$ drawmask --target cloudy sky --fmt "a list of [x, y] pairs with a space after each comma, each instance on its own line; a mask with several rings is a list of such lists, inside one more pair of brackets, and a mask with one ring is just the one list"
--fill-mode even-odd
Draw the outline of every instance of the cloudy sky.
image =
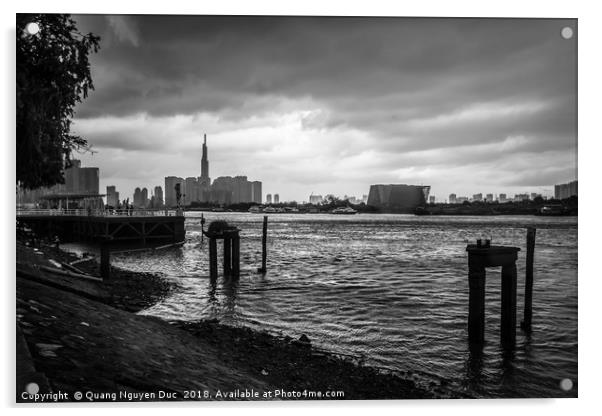
[[[453, 19], [188, 16], [119, 16], [79, 15], [74, 17], [81, 31], [101, 35], [101, 51], [92, 57], [92, 75], [96, 89], [77, 109], [73, 130], [87, 139], [97, 153], [80, 155], [84, 165], [101, 168], [101, 188], [115, 184], [123, 197], [131, 196], [135, 187], [164, 185], [164, 176], [199, 176], [202, 134], [208, 134], [210, 177], [244, 175], [263, 182], [264, 193], [279, 193], [282, 200], [307, 200], [310, 193], [360, 196], [368, 193], [370, 183], [399, 183], [431, 185], [431, 194], [442, 200], [451, 194], [539, 192], [553, 194], [553, 184], [576, 179], [576, 22], [572, 20]], [[574, 37], [565, 40], [560, 31], [568, 26], [574, 29]]]

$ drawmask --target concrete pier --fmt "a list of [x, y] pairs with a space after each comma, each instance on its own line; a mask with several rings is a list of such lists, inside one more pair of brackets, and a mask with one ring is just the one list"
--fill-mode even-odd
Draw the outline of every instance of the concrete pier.
[[516, 267], [517, 253], [521, 249], [517, 247], [468, 245], [466, 249], [468, 253], [469, 273], [469, 296], [468, 331], [469, 343], [478, 345], [484, 343], [485, 321], [485, 303], [486, 267], [502, 267], [501, 324], [501, 342], [503, 347], [509, 349], [514, 348], [516, 336], [516, 298], [517, 276]]

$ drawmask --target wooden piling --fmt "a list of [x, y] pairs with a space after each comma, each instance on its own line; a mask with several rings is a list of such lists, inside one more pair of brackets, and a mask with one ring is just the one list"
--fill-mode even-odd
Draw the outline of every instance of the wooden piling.
[[106, 243], [102, 243], [100, 251], [100, 273], [103, 280], [107, 280], [110, 279], [110, 252], [109, 247]]
[[264, 216], [263, 219], [262, 242], [262, 265], [258, 272], [262, 273], [266, 273], [267, 269], [267, 234], [268, 216]]
[[517, 272], [516, 263], [502, 265], [502, 280], [501, 284], [502, 288], [501, 299], [501, 343], [504, 348], [514, 348], [516, 337], [516, 301], [517, 279]]
[[209, 258], [210, 280], [216, 280], [218, 275], [217, 256], [217, 239], [209, 237]]
[[224, 239], [223, 248], [224, 248], [223, 267], [224, 276], [230, 276], [232, 269], [232, 240], [230, 235], [226, 235]]
[[235, 278], [239, 278], [240, 272], [240, 239], [238, 230], [232, 234], [232, 276]]
[[536, 228], [532, 227], [527, 227], [527, 242], [526, 265], [524, 310], [524, 317], [521, 326], [526, 332], [530, 332], [532, 324], [532, 312], [533, 278], [534, 255], [536, 231]]
[[481, 344], [484, 342], [485, 322], [485, 292], [486, 274], [484, 265], [473, 262], [471, 265], [469, 262], [469, 303], [468, 328], [469, 342], [472, 344]]

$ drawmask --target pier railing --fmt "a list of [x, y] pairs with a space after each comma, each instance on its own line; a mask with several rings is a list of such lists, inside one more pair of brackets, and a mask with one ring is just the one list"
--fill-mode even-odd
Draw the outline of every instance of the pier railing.
[[125, 217], [131, 216], [138, 217], [169, 216], [183, 216], [183, 211], [175, 209], [97, 209], [16, 209], [16, 216], [80, 216]]

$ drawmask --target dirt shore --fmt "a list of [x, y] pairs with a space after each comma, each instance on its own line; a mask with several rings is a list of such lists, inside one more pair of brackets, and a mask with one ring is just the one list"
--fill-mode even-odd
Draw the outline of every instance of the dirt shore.
[[[113, 269], [111, 283], [97, 283], [109, 294], [102, 299], [91, 299], [69, 290], [51, 286], [28, 278], [23, 274], [17, 277], [17, 324], [21, 331], [36, 372], [45, 375], [52, 392], [67, 392], [66, 401], [73, 401], [75, 392], [82, 392], [84, 401], [195, 400], [228, 400], [403, 399], [432, 398], [445, 396], [434, 388], [428, 390], [418, 387], [412, 380], [361, 365], [350, 358], [340, 357], [313, 347], [307, 338], [279, 337], [245, 328], [234, 328], [211, 321], [191, 322], [168, 322], [155, 318], [131, 313], [150, 306], [177, 288], [157, 275], [134, 273]], [[18, 251], [18, 259], [41, 262], [51, 259], [63, 262], [73, 261], [72, 255], [46, 247], [36, 250], [22, 246]], [[96, 274], [98, 265], [93, 262], [76, 264], [83, 271]], [[30, 401], [19, 396], [19, 385], [17, 401]]]

